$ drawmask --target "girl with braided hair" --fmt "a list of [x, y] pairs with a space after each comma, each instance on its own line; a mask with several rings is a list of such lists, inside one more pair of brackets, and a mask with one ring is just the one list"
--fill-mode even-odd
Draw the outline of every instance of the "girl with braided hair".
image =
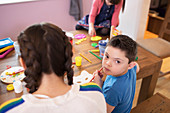
[[[20, 46], [21, 56], [20, 61], [25, 70], [25, 76], [24, 81], [26, 82], [26, 86], [29, 90], [29, 94], [26, 94], [19, 98], [9, 101], [5, 103], [0, 106], [0, 112], [2, 113], [6, 112], [15, 113], [28, 113], [32, 112], [51, 113], [94, 113], [106, 113], [106, 105], [104, 97], [101, 90], [99, 86], [94, 83], [88, 83], [81, 86], [77, 85], [73, 85], [73, 69], [71, 68], [72, 64], [72, 46], [69, 41], [68, 38], [62, 30], [58, 27], [52, 24], [48, 23], [43, 23], [41, 24], [36, 24], [29, 27], [23, 32], [22, 31], [18, 37], [18, 41]], [[67, 73], [68, 85], [64, 81], [64, 73]]]

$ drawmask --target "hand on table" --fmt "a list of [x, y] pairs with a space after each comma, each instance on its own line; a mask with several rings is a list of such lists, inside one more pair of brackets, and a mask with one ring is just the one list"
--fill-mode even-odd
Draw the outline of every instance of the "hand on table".
[[89, 27], [88, 33], [92, 38], [92, 36], [96, 36], [96, 32], [94, 27]]

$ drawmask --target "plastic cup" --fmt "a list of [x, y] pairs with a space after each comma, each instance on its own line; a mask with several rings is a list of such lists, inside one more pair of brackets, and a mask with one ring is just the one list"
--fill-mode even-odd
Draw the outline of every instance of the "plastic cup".
[[22, 82], [19, 80], [15, 81], [13, 84], [15, 93], [21, 93], [23, 91]]
[[20, 49], [18, 42], [17, 41], [13, 43], [15, 44], [13, 44], [15, 49], [16, 54], [17, 56], [21, 56]]
[[99, 41], [99, 45], [100, 57], [104, 58], [103, 57], [107, 43], [106, 40], [101, 40]]
[[82, 58], [83, 57], [78, 56], [76, 58], [75, 56], [76, 66], [81, 66]]

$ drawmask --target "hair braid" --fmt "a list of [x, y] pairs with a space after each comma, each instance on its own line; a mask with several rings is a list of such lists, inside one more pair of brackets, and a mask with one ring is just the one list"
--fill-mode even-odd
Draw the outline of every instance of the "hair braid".
[[[24, 80], [27, 84], [26, 83], [26, 87], [30, 89], [29, 92], [31, 93], [35, 92], [38, 88], [40, 83], [37, 81], [42, 78], [40, 77], [42, 76], [38, 76], [36, 75], [41, 75], [41, 67], [39, 62], [40, 62], [39, 60], [40, 58], [38, 54], [37, 53], [36, 49], [30, 39], [32, 39], [28, 37], [24, 34], [22, 32], [18, 38], [19, 38], [18, 42], [19, 41], [21, 48], [24, 48], [22, 49], [21, 50], [21, 57], [24, 59], [26, 67], [27, 67], [25, 71], [26, 78], [25, 76]], [[23, 38], [20, 38], [21, 37]]]
[[[68, 84], [71, 85], [73, 84], [73, 69], [71, 68], [72, 64], [72, 55], [73, 55], [69, 48], [72, 48], [71, 44], [67, 41], [65, 42], [67, 42], [65, 50], [66, 61], [65, 64], [65, 68], [67, 72], [67, 74]], [[68, 39], [67, 38], [67, 40], [68, 40]]]

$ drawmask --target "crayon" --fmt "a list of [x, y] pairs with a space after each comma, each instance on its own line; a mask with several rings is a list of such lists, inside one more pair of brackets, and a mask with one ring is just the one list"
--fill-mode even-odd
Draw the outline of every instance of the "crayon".
[[[102, 66], [98, 71], [98, 74], [103, 68]], [[95, 77], [94, 75], [93, 78], [89, 81], [92, 82]], [[102, 78], [102, 76], [100, 74], [99, 76]]]
[[92, 52], [99, 52], [99, 50], [89, 50]]
[[99, 76], [102, 78], [104, 76], [99, 73], [102, 71], [103, 67], [101, 67], [98, 72]]
[[103, 68], [104, 67], [101, 67], [98, 72], [100, 72]]
[[90, 60], [80, 53], [78, 54], [81, 56], [89, 62], [92, 63]]
[[92, 55], [96, 56], [98, 59], [102, 60], [100, 57], [93, 53], [94, 52], [89, 51]]

